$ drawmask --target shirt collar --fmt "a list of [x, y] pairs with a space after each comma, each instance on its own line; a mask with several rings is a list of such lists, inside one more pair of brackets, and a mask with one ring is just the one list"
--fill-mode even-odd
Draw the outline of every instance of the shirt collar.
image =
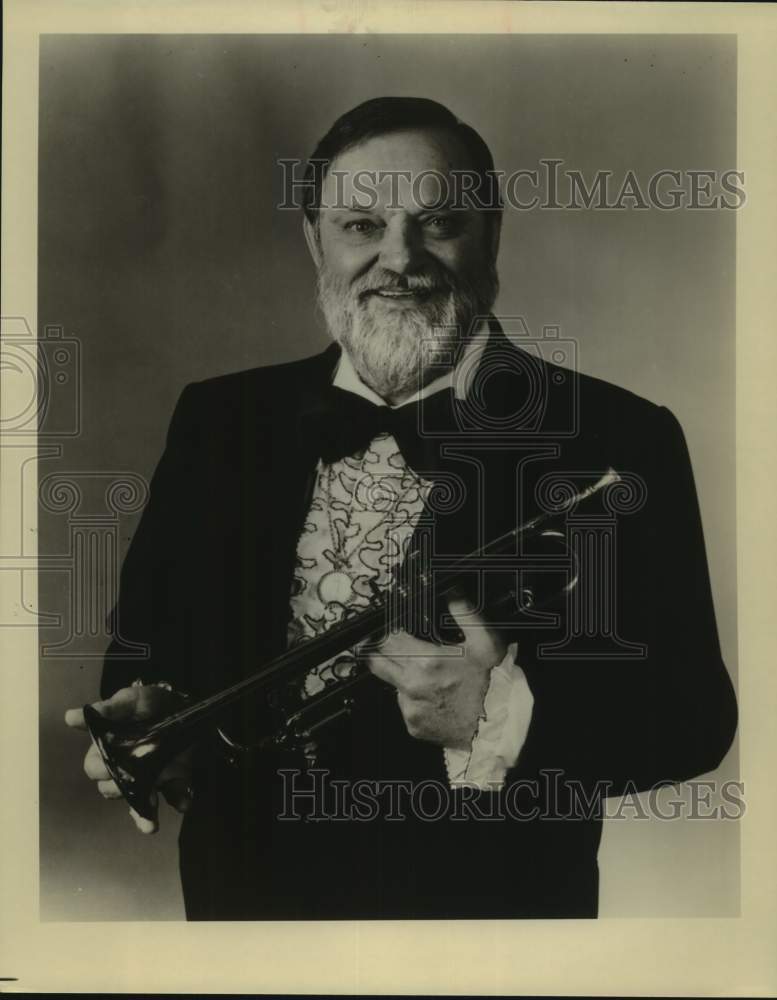
[[[488, 325], [486, 321], [480, 321], [455, 368], [434, 380], [394, 408], [417, 402], [447, 388], [454, 387], [457, 399], [464, 399], [469, 391], [471, 383], [480, 362], [480, 358], [488, 340]], [[368, 386], [364, 383], [358, 374], [348, 353], [343, 349], [333, 380], [333, 386], [359, 395], [377, 405], [386, 405], [384, 400]], [[460, 372], [463, 377], [456, 377]]]

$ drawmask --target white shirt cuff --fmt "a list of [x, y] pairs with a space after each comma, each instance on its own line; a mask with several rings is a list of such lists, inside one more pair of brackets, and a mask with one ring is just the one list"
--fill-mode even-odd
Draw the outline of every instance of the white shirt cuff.
[[534, 700], [524, 672], [516, 663], [517, 643], [511, 643], [503, 660], [492, 669], [481, 716], [470, 750], [443, 749], [450, 787], [466, 785], [494, 791], [502, 787], [507, 770], [515, 764], [525, 741], [531, 720]]

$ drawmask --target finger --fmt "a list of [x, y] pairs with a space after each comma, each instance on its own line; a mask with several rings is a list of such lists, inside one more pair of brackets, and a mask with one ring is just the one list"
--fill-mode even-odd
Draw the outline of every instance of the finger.
[[160, 786], [171, 780], [183, 780], [187, 782], [191, 782], [192, 773], [191, 754], [189, 751], [173, 759], [161, 772], [157, 780], [156, 784]]
[[[136, 706], [138, 688], [124, 688], [115, 693], [111, 698], [94, 702], [91, 707], [100, 713], [103, 717], [111, 719], [118, 719], [131, 717], [134, 713]], [[83, 708], [74, 708], [66, 711], [64, 719], [66, 724], [70, 727], [85, 730], [86, 726], [84, 718]]]
[[130, 814], [138, 830], [144, 834], [152, 834], [158, 832], [159, 826], [157, 812], [158, 802], [158, 798], [155, 792], [151, 792], [150, 801], [154, 814], [154, 818], [150, 820], [140, 816], [131, 806], [129, 809]]
[[111, 779], [107, 780], [97, 780], [97, 789], [104, 798], [109, 799], [117, 799], [122, 798], [122, 794], [115, 782]]
[[84, 759], [84, 770], [87, 776], [93, 780], [108, 780], [110, 776], [99, 750], [92, 744]]
[[191, 753], [186, 753], [174, 759], [160, 774], [157, 784], [166, 800], [172, 807], [181, 812], [186, 812], [192, 806], [194, 795], [192, 784], [192, 766], [190, 761]]
[[191, 807], [193, 803], [193, 790], [189, 782], [184, 778], [173, 778], [160, 785], [160, 789], [164, 797], [168, 804], [181, 813], [187, 812]]
[[104, 718], [112, 720], [119, 720], [132, 718], [136, 714], [138, 699], [138, 693], [143, 689], [139, 687], [129, 687], [118, 690], [110, 698], [94, 702], [92, 707], [101, 714]]
[[402, 681], [405, 670], [404, 666], [387, 657], [380, 654], [373, 654], [368, 658], [367, 663], [369, 669], [373, 675], [395, 687], [399, 687]]
[[86, 729], [82, 708], [73, 708], [66, 711], [64, 718], [65, 723], [68, 727], [75, 728], [82, 730]]
[[484, 618], [479, 614], [475, 605], [470, 599], [462, 594], [457, 594], [449, 599], [448, 603], [449, 611], [457, 623], [462, 629], [476, 625], [486, 624]]
[[494, 637], [485, 620], [479, 612], [473, 602], [463, 595], [458, 595], [449, 599], [449, 611], [454, 620], [465, 636], [465, 644], [472, 652], [490, 655], [495, 647]]
[[437, 656], [440, 648], [437, 644], [422, 640], [404, 631], [390, 632], [378, 648], [378, 653], [391, 658], [404, 658]]

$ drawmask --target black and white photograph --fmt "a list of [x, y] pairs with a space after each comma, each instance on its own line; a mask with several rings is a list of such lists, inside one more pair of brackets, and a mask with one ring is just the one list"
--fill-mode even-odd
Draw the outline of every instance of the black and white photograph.
[[[760, 208], [741, 154], [741, 47], [736, 28], [585, 30], [448, 29], [441, 4], [435, 30], [356, 30], [348, 4], [319, 32], [302, 4], [283, 30], [199, 30], [182, 1], [169, 28], [41, 29], [37, 40], [35, 313], [3, 305], [3, 376], [15, 391], [2, 416], [4, 479], [24, 505], [4, 518], [3, 631], [34, 644], [36, 780], [37, 919], [42, 933], [187, 934], [302, 935], [448, 933], [479, 948], [488, 934], [525, 935], [623, 934], [645, 917], [662, 933], [685, 926], [689, 944], [716, 921], [742, 922], [749, 866], [742, 840], [758, 785], [741, 761], [748, 723], [740, 691], [754, 669], [741, 654], [751, 580], [743, 580], [738, 271], [742, 218]], [[486, 15], [521, 4], [463, 4]]]

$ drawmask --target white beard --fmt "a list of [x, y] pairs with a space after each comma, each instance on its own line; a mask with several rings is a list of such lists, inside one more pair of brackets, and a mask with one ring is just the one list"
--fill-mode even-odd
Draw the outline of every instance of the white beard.
[[[492, 266], [482, 282], [483, 290], [479, 295], [475, 289], [446, 275], [435, 276], [417, 275], [399, 277], [391, 272], [376, 268], [351, 284], [331, 273], [324, 264], [319, 272], [318, 281], [319, 302], [331, 335], [348, 353], [359, 376], [381, 397], [390, 401], [410, 395], [440, 373], [439, 356], [449, 356], [455, 359], [461, 346], [467, 338], [474, 318], [489, 311], [496, 296], [496, 272]], [[372, 288], [441, 289], [415, 308], [393, 307], [374, 295], [361, 296]]]

